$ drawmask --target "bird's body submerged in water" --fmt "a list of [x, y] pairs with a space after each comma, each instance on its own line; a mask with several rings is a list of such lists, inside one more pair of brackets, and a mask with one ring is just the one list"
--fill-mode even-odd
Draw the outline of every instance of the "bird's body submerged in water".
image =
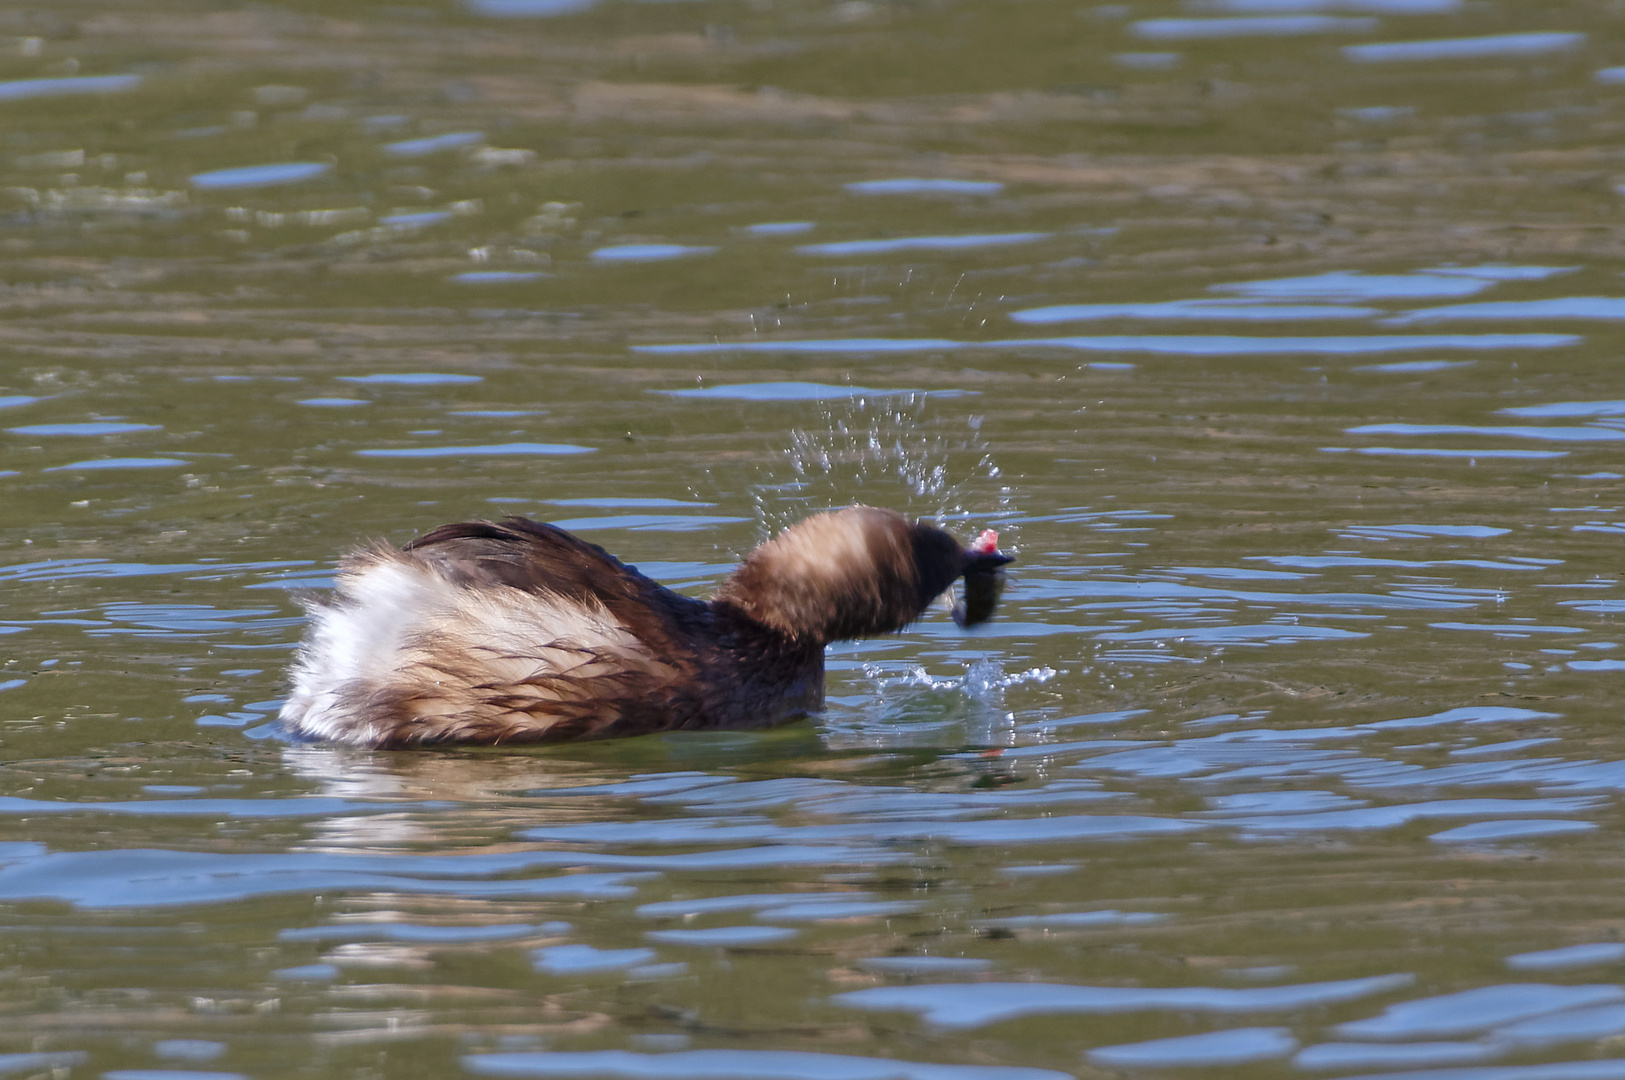
[[310, 603], [311, 623], [293, 671], [293, 689], [280, 714], [283, 724], [298, 735], [366, 747], [521, 744], [687, 730], [754, 728], [778, 723], [822, 707], [825, 644], [900, 630], [962, 576], [982, 601], [968, 623], [990, 616], [1004, 557], [986, 532], [968, 551], [945, 531], [889, 511], [855, 506], [813, 516], [755, 549], [708, 602], [682, 597], [562, 529], [520, 518], [446, 525], [397, 549], [382, 544], [360, 550], [342, 561], [333, 597]]

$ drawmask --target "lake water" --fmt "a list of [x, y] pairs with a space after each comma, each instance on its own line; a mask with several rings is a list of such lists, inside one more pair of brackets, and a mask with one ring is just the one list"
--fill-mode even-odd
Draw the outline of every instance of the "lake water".
[[[1396, 1076], [1467, 1080], [1625, 1077], [1624, 634], [1625, 324], [1625, 37], [1607, 4], [1437, 0], [1226, 0], [1079, 5], [1050, 0], [467, 0], [463, 4], [60, 2], [0, 10], [0, 1076], [137, 1080], [462, 1077], [795, 1080], [1050, 1080], [1115, 1076]], [[702, 596], [760, 538], [811, 511], [860, 500], [940, 519], [966, 539], [991, 526], [1018, 558], [999, 619], [967, 636], [939, 611], [899, 637], [832, 648], [826, 713], [777, 730], [513, 751], [370, 753], [288, 743], [271, 725], [302, 620], [297, 591], [324, 587], [339, 553], [370, 537], [400, 542], [445, 521], [519, 514], [560, 522], [684, 592]]]

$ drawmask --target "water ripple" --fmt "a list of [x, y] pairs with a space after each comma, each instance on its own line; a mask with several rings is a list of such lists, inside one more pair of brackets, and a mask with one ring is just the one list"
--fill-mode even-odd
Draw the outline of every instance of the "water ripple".
[[1380, 309], [1343, 305], [1263, 304], [1244, 301], [1207, 299], [1162, 302], [1067, 304], [1018, 310], [1011, 313], [1011, 321], [1024, 324], [1040, 324], [1117, 319], [1160, 320], [1244, 321], [1262, 322], [1368, 318], [1382, 313]]
[[956, 251], [1033, 243], [1051, 237], [1049, 232], [1022, 232], [999, 234], [980, 234], [949, 236], [920, 236], [888, 239], [823, 243], [798, 246], [794, 249], [797, 254], [822, 257], [843, 257], [886, 254], [911, 251]]
[[1131, 24], [1131, 31], [1140, 38], [1157, 41], [1200, 40], [1264, 36], [1303, 36], [1325, 34], [1364, 34], [1374, 32], [1380, 24], [1375, 19], [1314, 15], [1283, 15], [1279, 16], [1245, 16], [1228, 18], [1159, 18], [1142, 20]]
[[977, 181], [935, 178], [897, 178], [893, 179], [854, 182], [844, 185], [847, 192], [866, 195], [882, 194], [967, 195], [991, 195], [1000, 193], [1006, 185], [993, 181]]
[[832, 999], [839, 1004], [875, 1011], [908, 1011], [918, 1013], [925, 1022], [944, 1028], [977, 1027], [1027, 1016], [1063, 1013], [1108, 1015], [1145, 1011], [1163, 1011], [1225, 1014], [1284, 1011], [1346, 1002], [1406, 987], [1415, 981], [1410, 974], [1392, 974], [1347, 980], [1258, 988], [1172, 987], [1161, 988], [1020, 983], [945, 984], [873, 988], [838, 994]]
[[1612, 985], [1588, 985], [1507, 984], [1479, 987], [1455, 993], [1407, 1001], [1392, 1005], [1377, 1017], [1340, 1024], [1335, 1030], [1341, 1035], [1362, 1039], [1411, 1039], [1471, 1033], [1515, 1021], [1572, 1008], [1625, 1001], [1625, 989]]
[[1322, 274], [1214, 285], [1212, 291], [1237, 293], [1257, 299], [1284, 300], [1316, 299], [1346, 301], [1366, 301], [1388, 299], [1429, 299], [1474, 295], [1492, 286], [1494, 279], [1451, 273], [1428, 271], [1405, 274], [1371, 274], [1337, 271]]
[[474, 1054], [463, 1057], [463, 1066], [475, 1074], [527, 1080], [531, 1078], [613, 1078], [617, 1080], [1072, 1080], [1069, 1074], [1044, 1069], [1007, 1066], [954, 1064], [950, 1065], [799, 1051], [720, 1049], [648, 1054], [619, 1051], [552, 1052], [538, 1051]]
[[288, 185], [313, 179], [331, 171], [332, 164], [320, 162], [294, 162], [227, 168], [193, 175], [189, 180], [192, 186], [201, 190], [239, 190]]
[[1502, 34], [1477, 37], [1399, 42], [1345, 46], [1342, 51], [1346, 58], [1361, 63], [1382, 63], [1529, 56], [1537, 56], [1577, 49], [1586, 42], [1586, 34], [1573, 32], [1535, 32]]
[[992, 340], [979, 342], [942, 339], [875, 338], [679, 343], [631, 346], [634, 352], [652, 355], [694, 355], [718, 353], [866, 354], [954, 351], [964, 349], [1010, 350], [1051, 348], [1078, 351], [1203, 356], [1355, 355], [1431, 349], [1478, 350], [1505, 349], [1546, 349], [1572, 346], [1583, 340], [1575, 335], [1528, 333], [1294, 337], [1253, 337], [1206, 335], [1111, 335]]
[[0, 102], [5, 102], [50, 97], [116, 93], [135, 88], [141, 84], [143, 78], [138, 75], [109, 75], [27, 79], [0, 81]]
[[1221, 1031], [1095, 1048], [1086, 1053], [1090, 1061], [1103, 1066], [1122, 1068], [1156, 1068], [1236, 1065], [1285, 1057], [1298, 1048], [1298, 1041], [1287, 1028], [1235, 1028]]

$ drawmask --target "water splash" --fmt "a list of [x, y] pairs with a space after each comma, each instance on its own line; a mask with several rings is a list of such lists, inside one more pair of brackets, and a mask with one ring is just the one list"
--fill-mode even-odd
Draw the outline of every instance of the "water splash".
[[914, 665], [901, 672], [887, 669], [877, 664], [864, 665], [863, 671], [873, 682], [878, 696], [900, 688], [921, 688], [934, 691], [956, 690], [981, 703], [995, 705], [1001, 703], [1004, 690], [1027, 683], [1042, 684], [1065, 672], [1045, 665], [1017, 672], [1007, 672], [994, 660], [983, 658], [970, 663], [961, 674], [933, 677], [923, 666]]
[[922, 392], [826, 401], [817, 404], [818, 421], [788, 432], [789, 444], [770, 464], [751, 493], [762, 538], [820, 510], [862, 502], [941, 522], [958, 519], [984, 520], [1005, 517], [1015, 511], [1013, 494], [980, 431], [981, 417], [973, 416], [956, 423], [935, 417], [932, 399]]

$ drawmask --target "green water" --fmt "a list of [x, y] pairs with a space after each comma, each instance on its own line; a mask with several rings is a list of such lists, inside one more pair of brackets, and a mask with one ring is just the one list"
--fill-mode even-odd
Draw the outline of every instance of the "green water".
[[[1608, 4], [1307, 3], [1243, 26], [1244, 5], [601, 0], [557, 16], [501, 17], [478, 5], [66, 3], [0, 10], [0, 1075], [182, 1080], [190, 1073], [377, 1078], [457, 1075], [1035, 1080], [1044, 1075], [1351, 1076], [1461, 1067], [1460, 1080], [1623, 1075], [1621, 721], [1621, 254], [1625, 45]], [[345, 549], [452, 521], [517, 513], [565, 524], [682, 591], [703, 596], [769, 530], [854, 499], [941, 519], [966, 539], [991, 526], [1018, 558], [998, 621], [967, 637], [939, 612], [898, 638], [832, 648], [826, 714], [773, 732], [656, 738], [517, 753], [367, 753], [289, 744], [271, 725], [302, 619], [295, 592], [322, 588]], [[1455, 41], [1456, 56], [1361, 53], [1364, 44]]]

